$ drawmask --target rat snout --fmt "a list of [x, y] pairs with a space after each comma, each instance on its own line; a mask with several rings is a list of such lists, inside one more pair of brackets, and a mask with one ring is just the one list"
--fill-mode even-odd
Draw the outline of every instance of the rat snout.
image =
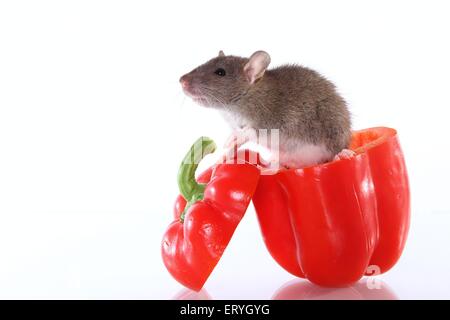
[[182, 76], [179, 80], [182, 87], [183, 91], [187, 96], [191, 98], [197, 103], [201, 105], [208, 105], [208, 101], [204, 96], [199, 87], [198, 83], [198, 79], [191, 72]]
[[183, 75], [180, 79], [180, 81], [179, 79], [181, 85], [183, 89], [183, 90], [187, 90], [189, 86], [189, 82], [187, 78], [187, 75]]
[[190, 74], [186, 74], [182, 76], [179, 81], [185, 94], [186, 94], [189, 96], [196, 95], [197, 93], [197, 91], [194, 86], [192, 77]]

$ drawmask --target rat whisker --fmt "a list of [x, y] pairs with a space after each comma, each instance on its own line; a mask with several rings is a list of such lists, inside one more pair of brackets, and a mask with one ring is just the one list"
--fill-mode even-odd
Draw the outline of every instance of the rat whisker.
[[[216, 103], [220, 104], [218, 105], [224, 107], [227, 105], [224, 102], [217, 97], [210, 93], [206, 92], [205, 91], [205, 96], [210, 99], [209, 99], [208, 99], [211, 104]], [[210, 98], [211, 99], [213, 99], [211, 102]]]
[[221, 96], [221, 95], [207, 87], [203, 86], [200, 87], [200, 92], [204, 95], [208, 97], [213, 99], [213, 101], [218, 102], [220, 106], [225, 107], [227, 106], [227, 102], [226, 104], [224, 97]]

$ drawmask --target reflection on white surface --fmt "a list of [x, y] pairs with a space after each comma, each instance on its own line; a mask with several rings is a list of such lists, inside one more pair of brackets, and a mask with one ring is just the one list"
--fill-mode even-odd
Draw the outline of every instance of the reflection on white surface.
[[272, 298], [274, 300], [397, 300], [398, 298], [391, 288], [383, 281], [376, 279], [378, 285], [374, 286], [366, 281], [368, 280], [362, 280], [352, 286], [341, 288], [326, 288], [317, 286], [306, 280], [300, 279], [295, 279], [285, 284], [275, 292]]
[[[295, 279], [287, 282], [274, 292], [271, 298], [273, 300], [398, 300], [398, 297], [392, 289], [384, 282], [378, 279], [366, 278], [351, 286], [340, 288], [327, 288], [318, 286], [304, 279]], [[198, 292], [185, 288], [173, 296], [172, 300], [211, 300], [214, 298], [204, 289]]]
[[185, 288], [181, 290], [176, 294], [175, 294], [172, 300], [212, 300], [212, 298], [209, 294], [205, 289], [203, 289], [198, 292]]

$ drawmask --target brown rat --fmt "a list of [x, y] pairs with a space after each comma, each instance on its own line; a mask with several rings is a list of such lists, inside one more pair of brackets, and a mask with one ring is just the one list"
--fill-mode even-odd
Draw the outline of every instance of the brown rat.
[[225, 55], [221, 50], [219, 55], [181, 77], [180, 79], [184, 92], [199, 104], [208, 107], [214, 107], [222, 111], [228, 121], [234, 129], [248, 130], [261, 129], [279, 129], [280, 144], [279, 156], [281, 166], [298, 168], [331, 160], [337, 155], [344, 159], [352, 155], [347, 149], [351, 136], [351, 123], [350, 114], [345, 101], [336, 91], [335, 85], [315, 71], [298, 65], [285, 65], [267, 70], [271, 58], [265, 51], [257, 51], [249, 58]]

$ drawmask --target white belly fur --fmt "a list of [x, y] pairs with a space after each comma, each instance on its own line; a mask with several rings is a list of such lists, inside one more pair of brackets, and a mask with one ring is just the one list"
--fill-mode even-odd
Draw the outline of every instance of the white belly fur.
[[248, 124], [245, 120], [234, 113], [230, 112], [226, 110], [220, 110], [221, 115], [230, 126], [233, 130], [237, 130], [242, 128], [248, 126]]
[[296, 141], [290, 141], [284, 144], [282, 140], [279, 149], [279, 162], [282, 167], [293, 168], [301, 168], [326, 162], [331, 160], [334, 155], [323, 145], [315, 145], [307, 143]]
[[[273, 158], [274, 155], [269, 156], [270, 160], [268, 161], [273, 161], [279, 164], [280, 166], [288, 168], [301, 168], [326, 162], [331, 160], [334, 156], [325, 146], [320, 144], [318, 145], [311, 144], [296, 140], [286, 140], [284, 139], [280, 141], [278, 160]], [[248, 123], [242, 118], [233, 113], [223, 110], [221, 112], [224, 118], [234, 130], [238, 130], [244, 127], [250, 127]]]

